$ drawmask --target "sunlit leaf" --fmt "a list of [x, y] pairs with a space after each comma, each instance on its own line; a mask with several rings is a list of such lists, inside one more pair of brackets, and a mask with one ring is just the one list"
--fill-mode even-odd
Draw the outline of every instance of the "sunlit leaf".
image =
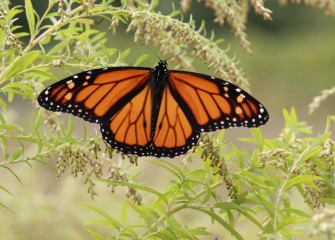
[[48, 52], [47, 55], [52, 56], [50, 55], [58, 54], [63, 51], [63, 49], [67, 48], [68, 47], [69, 47], [70, 40], [71, 42], [72, 40], [71, 38], [67, 38], [61, 41], [57, 44], [52, 47]]
[[190, 208], [204, 213], [211, 217], [213, 220], [217, 222], [221, 225], [237, 239], [240, 240], [244, 240], [244, 239], [234, 228], [234, 226], [232, 226], [228, 223], [220, 216], [217, 214], [213, 212], [202, 208], [196, 207], [188, 207]]
[[17, 147], [14, 151], [12, 155], [12, 161], [15, 161], [16, 160], [23, 155], [24, 151], [24, 148], [20, 146], [21, 147]]
[[100, 240], [105, 240], [105, 238], [103, 236], [96, 232], [90, 229], [86, 230], [95, 238], [93, 239]]
[[294, 186], [298, 184], [304, 184], [314, 188], [318, 190], [320, 190], [318, 186], [313, 183], [313, 181], [319, 180], [323, 180], [323, 178], [318, 176], [310, 175], [298, 175], [300, 176], [295, 176], [288, 181], [287, 182], [285, 185], [285, 190], [289, 189]]
[[291, 218], [286, 218], [281, 220], [278, 225], [276, 230], [278, 231], [285, 227], [288, 227], [286, 226], [296, 224], [309, 222], [312, 219], [309, 217], [289, 217]]
[[134, 66], [138, 66], [150, 56], [147, 54], [142, 54], [136, 61], [134, 64]]
[[31, 64], [35, 62], [35, 61], [39, 56], [40, 55], [39, 51], [35, 50], [22, 55], [23, 56], [21, 56], [11, 64], [9, 66], [5, 71], [5, 72], [3, 75], [2, 79], [0, 79], [1, 82], [5, 82], [6, 81], [15, 75], [20, 73], [22, 71], [27, 69]]
[[167, 201], [164, 196], [164, 195], [157, 191], [152, 188], [144, 186], [138, 184], [121, 181], [118, 181], [106, 179], [96, 179], [99, 181], [114, 185], [119, 186], [125, 186], [130, 187], [141, 190], [154, 194], [158, 196], [166, 202], [168, 202]]
[[32, 5], [31, 0], [25, 0], [25, 9], [26, 17], [27, 19], [30, 32], [31, 37], [34, 34], [35, 30], [35, 22], [34, 9]]

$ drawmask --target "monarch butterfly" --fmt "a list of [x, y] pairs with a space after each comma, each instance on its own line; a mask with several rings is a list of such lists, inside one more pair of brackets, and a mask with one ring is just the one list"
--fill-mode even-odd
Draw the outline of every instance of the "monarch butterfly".
[[231, 127], [257, 127], [266, 123], [269, 118], [267, 111], [260, 103], [246, 92], [234, 85], [221, 79], [198, 73], [184, 71], [168, 70], [166, 60], [160, 60], [157, 66], [153, 68], [137, 67], [118, 67], [104, 68], [86, 71], [66, 78], [46, 88], [38, 97], [39, 104], [48, 110], [66, 112], [82, 118], [87, 121], [100, 124], [101, 133], [103, 138], [111, 147], [124, 153], [140, 156], [173, 157], [184, 154], [197, 143], [201, 132], [208, 132]]

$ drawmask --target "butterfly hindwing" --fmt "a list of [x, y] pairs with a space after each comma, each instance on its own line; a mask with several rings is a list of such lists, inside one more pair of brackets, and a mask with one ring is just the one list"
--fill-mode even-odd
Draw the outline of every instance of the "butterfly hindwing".
[[128, 154], [134, 154], [140, 156], [146, 156], [150, 154], [151, 125], [152, 115], [151, 108], [152, 110], [152, 90], [148, 84], [144, 88], [115, 114], [110, 118], [108, 122], [100, 124], [103, 139], [114, 148]]
[[148, 80], [150, 75], [150, 68], [138, 68], [120, 67], [118, 68], [106, 68], [87, 71], [71, 76], [52, 85], [44, 90], [38, 97], [38, 101], [41, 106], [52, 111], [59, 111], [69, 113], [82, 118], [87, 121], [99, 123], [111, 116], [130, 100], [130, 99], [140, 91]]
[[157, 157], [162, 156], [167, 156], [172, 157], [186, 153], [189, 149], [195, 146], [197, 142], [199, 137], [199, 133], [194, 132], [190, 123], [182, 110], [171, 93], [169, 87], [165, 87], [163, 94], [158, 116], [157, 123], [153, 140], [153, 146], [152, 155]]
[[183, 110], [190, 121], [195, 131], [206, 132], [232, 127], [257, 127], [266, 123], [269, 117], [267, 112], [263, 106], [255, 99], [246, 92], [238, 87], [226, 81], [202, 74], [180, 71], [170, 71], [169, 80], [173, 96], [177, 99], [178, 103]]

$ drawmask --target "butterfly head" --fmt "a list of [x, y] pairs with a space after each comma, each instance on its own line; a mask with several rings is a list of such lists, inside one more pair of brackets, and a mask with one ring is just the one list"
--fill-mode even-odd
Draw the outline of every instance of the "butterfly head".
[[155, 71], [158, 78], [156, 79], [160, 79], [162, 76], [167, 75], [168, 71], [167, 67], [168, 65], [166, 61], [167, 60], [160, 60], [156, 67], [154, 69], [154, 73]]
[[163, 60], [159, 61], [159, 62], [157, 67], [163, 69], [167, 69], [168, 65], [166, 61], [167, 60]]

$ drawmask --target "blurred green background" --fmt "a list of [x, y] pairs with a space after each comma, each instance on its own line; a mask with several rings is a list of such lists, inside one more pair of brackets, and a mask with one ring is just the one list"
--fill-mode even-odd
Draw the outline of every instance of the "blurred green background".
[[[308, 105], [321, 90], [334, 86], [335, 66], [335, 19], [324, 15], [324, 10], [315, 9], [302, 5], [279, 6], [274, 0], [265, 5], [273, 11], [273, 21], [263, 21], [261, 16], [255, 15], [251, 9], [248, 21], [247, 32], [251, 43], [252, 55], [245, 52], [240, 48], [238, 40], [232, 34], [227, 24], [221, 28], [212, 23], [213, 18], [211, 10], [204, 8], [204, 4], [193, 0], [191, 12], [199, 25], [202, 18], [206, 19], [207, 32], [215, 30], [217, 38], [222, 38], [226, 40], [220, 45], [224, 48], [230, 46], [229, 55], [240, 60], [240, 66], [244, 69], [246, 77], [250, 80], [250, 88], [253, 95], [265, 105], [270, 114], [270, 122], [262, 128], [265, 138], [277, 137], [284, 125], [281, 109], [295, 107], [300, 120], [306, 121], [313, 126], [315, 133], [322, 132], [324, 128], [327, 114], [334, 114], [334, 97], [328, 99], [326, 103], [312, 115], [308, 115]], [[2, 193], [1, 200], [12, 212], [2, 208], [0, 220], [0, 239], [92, 239], [86, 231], [87, 227], [82, 224], [86, 221], [95, 219], [99, 217], [81, 204], [91, 204], [101, 208], [115, 217], [120, 216], [121, 209], [127, 199], [123, 189], [118, 188], [114, 194], [103, 184], [99, 184], [95, 187], [98, 194], [93, 201], [86, 192], [87, 186], [83, 185], [84, 180], [79, 177], [75, 179], [70, 173], [65, 173], [58, 178], [54, 168], [56, 161], [48, 161], [51, 168], [35, 162], [32, 167], [26, 165], [14, 166], [13, 169], [20, 178], [22, 183], [18, 182], [9, 172], [1, 171], [1, 179], [5, 186], [12, 192], [13, 196]], [[158, 189], [164, 189], [169, 184], [170, 178], [163, 170], [155, 168], [145, 160], [139, 159], [139, 166], [130, 166], [129, 171], [133, 173], [139, 172], [138, 181]], [[116, 35], [109, 34], [109, 46], [123, 50], [129, 48], [133, 50], [127, 61], [129, 65], [133, 64], [142, 53], [149, 53], [147, 49], [133, 43], [133, 37], [131, 33], [125, 34], [125, 27], [120, 27]], [[27, 126], [29, 132], [32, 125], [27, 119], [33, 119], [31, 102], [16, 98], [11, 106], [6, 119]], [[182, 212], [179, 219], [187, 222], [191, 226], [207, 226], [216, 234], [210, 238], [229, 239], [218, 226], [211, 226], [209, 218], [198, 217], [193, 213]], [[239, 146], [244, 146], [237, 138], [250, 136], [250, 131], [246, 129], [229, 129], [225, 136]], [[256, 236], [258, 228], [247, 226], [242, 222], [239, 226], [243, 236]], [[99, 132], [98, 127], [76, 119], [76, 126], [81, 137], [83, 124], [90, 127], [92, 133]], [[168, 13], [172, 11], [171, 2], [167, 1], [162, 2], [157, 9], [163, 13]], [[212, 74], [213, 70], [208, 70], [205, 64], [197, 62], [196, 67], [198, 72]], [[153, 66], [157, 61], [156, 56], [152, 56], [141, 65], [146, 66]], [[44, 11], [43, 0], [37, 4], [33, 1], [34, 6], [38, 7], [37, 11]], [[66, 76], [60, 67], [55, 74], [60, 79]], [[182, 158], [170, 160], [178, 165]], [[26, 27], [25, 23], [23, 18], [20, 23]], [[193, 163], [195, 168], [202, 163]], [[175, 6], [179, 6], [179, 2], [175, 1]], [[114, 162], [122, 161], [121, 157]], [[102, 227], [101, 231], [109, 232]], [[121, 164], [130, 165], [124, 162]]]

